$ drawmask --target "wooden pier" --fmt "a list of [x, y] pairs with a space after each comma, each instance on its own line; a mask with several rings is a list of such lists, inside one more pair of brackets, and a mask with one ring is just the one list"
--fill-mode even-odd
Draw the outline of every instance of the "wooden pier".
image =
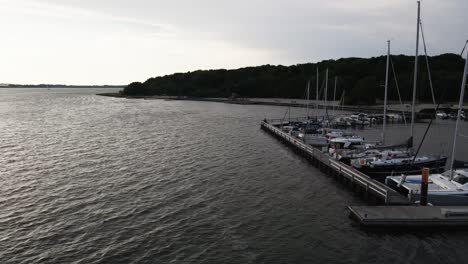
[[298, 153], [303, 156], [323, 172], [330, 176], [332, 176], [349, 184], [350, 187], [354, 187], [353, 190], [363, 191], [365, 195], [375, 197], [378, 202], [387, 205], [409, 205], [410, 201], [405, 197], [384, 184], [374, 180], [350, 166], [336, 160], [326, 153], [319, 149], [306, 144], [284, 132], [270, 123], [266, 120], [261, 123], [261, 128], [269, 133], [290, 147]]
[[468, 227], [468, 206], [349, 206], [350, 213], [350, 217], [358, 222], [362, 227], [396, 227], [400, 228], [407, 227]]

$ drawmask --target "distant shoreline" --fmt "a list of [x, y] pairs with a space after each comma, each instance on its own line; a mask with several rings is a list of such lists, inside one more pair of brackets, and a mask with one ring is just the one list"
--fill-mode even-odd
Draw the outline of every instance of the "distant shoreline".
[[105, 89], [122, 89], [125, 87], [123, 86], [30, 86], [27, 85], [23, 86], [0, 86], [0, 89], [23, 89], [27, 88], [36, 89], [50, 89], [54, 88], [55, 89], [77, 89], [86, 88]]
[[[204, 98], [181, 96], [130, 96], [118, 93], [100, 93], [95, 95], [101, 96], [127, 99], [160, 100], [197, 101], [214, 102], [247, 105], [265, 105], [289, 107], [306, 107], [305, 101], [300, 99], [270, 98]], [[383, 105], [348, 105], [350, 106], [338, 107], [337, 105], [337, 109], [352, 112], [359, 112], [374, 113], [383, 111]], [[416, 110], [419, 114], [424, 115], [428, 114], [428, 110], [434, 110], [432, 104], [419, 104]], [[402, 113], [401, 105], [389, 105], [387, 111], [390, 113]], [[453, 103], [448, 103], [441, 106], [440, 110], [451, 111], [455, 110]], [[311, 99], [310, 107], [316, 107], [314, 102]], [[329, 102], [328, 107], [331, 111], [333, 102]], [[320, 103], [317, 108], [324, 109], [325, 107]], [[463, 110], [467, 111], [466, 106]], [[406, 109], [407, 113], [410, 109]]]

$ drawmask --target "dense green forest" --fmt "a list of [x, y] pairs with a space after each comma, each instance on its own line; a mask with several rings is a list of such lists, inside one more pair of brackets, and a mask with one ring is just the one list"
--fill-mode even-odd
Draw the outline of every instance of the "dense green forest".
[[[328, 60], [317, 63], [300, 64], [291, 66], [276, 66], [268, 65], [230, 70], [202, 70], [184, 73], [177, 73], [160, 77], [151, 78], [142, 83], [135, 82], [125, 87], [123, 93], [128, 96], [145, 95], [160, 95], [202, 97], [229, 97], [234, 95], [243, 98], [255, 97], [272, 98], [304, 98], [308, 80], [311, 84], [310, 97], [315, 99], [316, 89], [316, 70], [319, 69], [319, 94], [322, 99], [324, 95], [325, 77], [326, 68], [329, 68], [328, 81], [328, 98], [333, 98], [335, 75], [337, 79], [337, 99], [341, 97], [344, 91], [346, 103], [351, 104], [373, 104], [378, 99], [382, 99], [384, 94], [384, 87], [386, 63], [386, 56], [367, 58], [346, 58], [335, 60]], [[465, 61], [458, 55], [450, 54], [429, 57], [431, 73], [436, 99], [446, 101], [457, 101], [458, 93]], [[394, 55], [392, 59], [401, 96], [403, 100], [411, 100], [412, 94], [414, 63], [414, 56]], [[425, 57], [421, 56], [419, 60], [420, 65], [417, 100], [431, 102], [432, 100]], [[398, 100], [398, 95], [394, 75], [390, 74], [389, 100]]]

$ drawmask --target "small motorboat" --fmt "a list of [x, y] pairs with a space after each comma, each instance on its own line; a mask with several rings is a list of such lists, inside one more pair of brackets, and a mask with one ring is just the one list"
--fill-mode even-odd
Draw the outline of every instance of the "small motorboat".
[[325, 136], [321, 134], [301, 134], [303, 133], [299, 134], [299, 138], [302, 138], [304, 142], [305, 143], [309, 145], [321, 147], [329, 145], [328, 144], [328, 138]]
[[453, 112], [449, 112], [451, 113], [448, 113], [448, 118], [453, 119], [451, 120], [456, 120], [457, 118], [457, 113]]
[[436, 114], [436, 118], [443, 119], [447, 119], [448, 117], [447, 113], [446, 113], [442, 111], [437, 111]]
[[364, 138], [357, 136], [350, 136], [348, 137], [338, 137], [330, 139], [329, 142], [330, 147], [329, 148], [329, 154], [330, 154], [337, 159], [339, 159], [339, 158], [343, 152], [351, 150], [360, 149], [364, 149], [365, 147], [365, 143]]

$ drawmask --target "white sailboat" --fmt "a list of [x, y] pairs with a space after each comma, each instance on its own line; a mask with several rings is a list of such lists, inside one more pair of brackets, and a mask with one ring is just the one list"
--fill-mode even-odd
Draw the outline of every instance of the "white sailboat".
[[[452, 156], [449, 170], [441, 174], [433, 174], [429, 176], [428, 193], [428, 201], [435, 205], [468, 205], [468, 168], [458, 169], [455, 168], [455, 159], [459, 126], [462, 116], [463, 102], [468, 71], [468, 53], [467, 53], [464, 70], [462, 85], [460, 91], [459, 107], [455, 127], [455, 132], [453, 141]], [[418, 200], [420, 198], [421, 186], [421, 175], [412, 175], [410, 176], [405, 176], [387, 177], [386, 182], [387, 185], [406, 195], [414, 201]], [[467, 164], [462, 164], [466, 167]]]
[[[431, 172], [435, 173], [439, 173], [443, 171], [447, 158], [443, 156], [415, 156], [410, 149], [408, 151], [409, 155], [405, 158], [396, 158], [379, 156], [370, 158], [362, 159], [353, 166], [374, 179], [384, 182], [386, 177], [395, 174], [411, 174], [419, 172], [424, 167], [430, 169]], [[413, 145], [414, 134], [415, 110], [418, 64], [419, 37], [420, 19], [420, 2], [418, 2], [417, 28], [416, 43], [415, 67], [414, 74], [412, 115], [410, 145]], [[386, 82], [386, 92], [388, 85], [389, 60], [390, 56], [390, 40], [388, 43], [387, 63]], [[385, 141], [385, 132], [386, 118], [384, 118], [384, 127], [382, 134], [382, 140]], [[386, 110], [384, 110], [384, 117], [386, 114]]]
[[[310, 145], [322, 147], [328, 145], [328, 138], [322, 133], [317, 132], [319, 131], [312, 131], [312, 133], [306, 133], [308, 132], [308, 128], [310, 124], [309, 119], [309, 108], [307, 108], [307, 122], [306, 127], [303, 133], [298, 136], [301, 137], [305, 143]], [[307, 107], [309, 104], [309, 100], [310, 92], [309, 94], [310, 86], [310, 80], [307, 87]], [[317, 79], [318, 80], [319, 77], [319, 72], [317, 68]], [[317, 81], [317, 92], [318, 90], [318, 85], [319, 85], [318, 81]], [[318, 97], [318, 91], [316, 97], [317, 99]], [[315, 110], [318, 110], [318, 106], [317, 104], [317, 109]], [[327, 69], [327, 73], [328, 75], [328, 71]], [[315, 122], [317, 121], [316, 119]], [[316, 124], [311, 124], [314, 125]]]

